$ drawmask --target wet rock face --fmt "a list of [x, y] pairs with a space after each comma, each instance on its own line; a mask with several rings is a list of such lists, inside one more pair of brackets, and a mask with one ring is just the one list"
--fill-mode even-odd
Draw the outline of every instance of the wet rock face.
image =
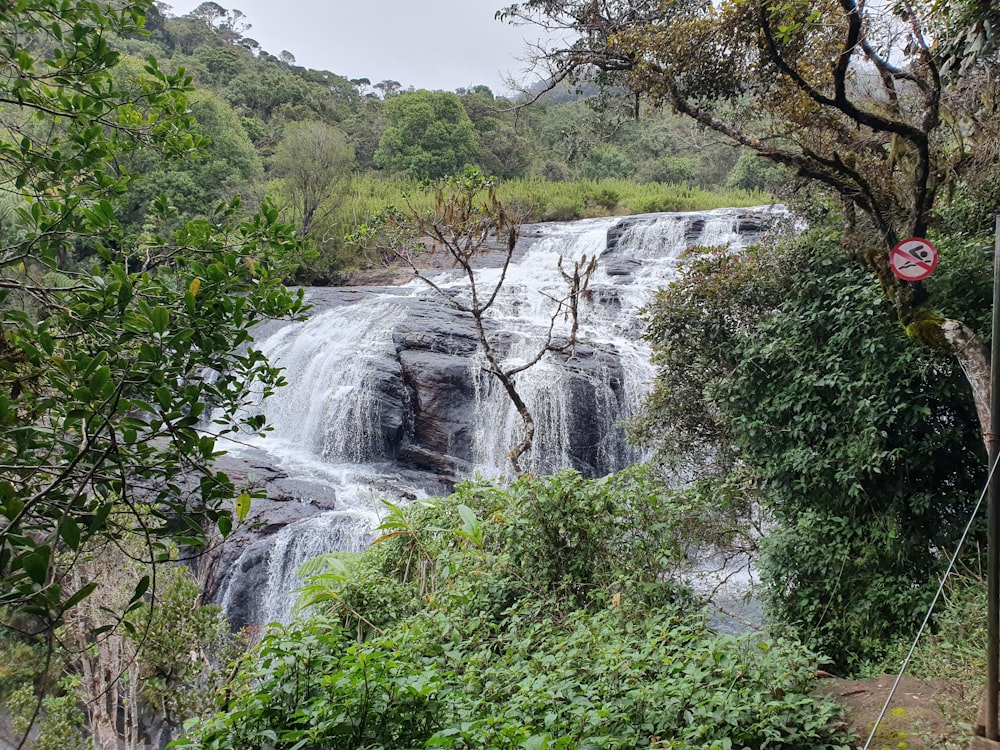
[[[384, 454], [403, 468], [427, 472], [454, 481], [470, 473], [474, 447], [476, 377], [489, 377], [479, 370], [474, 358], [480, 345], [471, 316], [431, 297], [412, 301], [392, 337], [396, 350], [379, 362], [376, 368], [384, 450]], [[562, 364], [562, 373], [558, 387], [564, 391], [564, 402], [568, 404], [570, 443], [566, 452], [570, 465], [589, 477], [608, 472], [608, 466], [621, 464], [608, 454], [608, 436], [601, 434], [603, 427], [592, 419], [606, 397], [593, 383], [609, 380], [618, 401], [624, 376], [615, 351], [580, 344], [572, 353], [554, 353], [547, 355]], [[502, 350], [511, 342], [506, 338], [493, 342]], [[538, 407], [537, 421], [545, 421], [544, 407]]]
[[239, 557], [232, 561], [232, 566], [226, 570], [225, 582], [230, 584], [228, 588], [229, 597], [226, 608], [230, 623], [234, 631], [249, 626], [259, 625], [265, 619], [259, 594], [259, 582], [267, 579], [267, 569], [269, 564], [271, 549], [269, 541], [265, 538], [259, 538], [249, 544]]
[[[608, 230], [606, 247], [600, 258], [600, 262], [610, 277], [628, 277], [642, 266], [641, 261], [627, 255], [622, 249], [622, 240], [631, 231], [637, 228], [654, 226], [662, 219], [660, 214], [644, 214], [624, 217]], [[766, 232], [775, 226], [775, 214], [747, 209], [734, 213], [732, 219], [734, 229], [744, 236], [746, 242], [751, 243], [756, 241]], [[684, 241], [687, 246], [697, 245], [709, 221], [709, 214], [691, 213], [684, 215]]]
[[[407, 312], [394, 324], [390, 346], [368, 363], [372, 397], [365, 409], [373, 409], [378, 429], [357, 443], [358, 459], [375, 464], [388, 462], [407, 485], [433, 495], [447, 494], [455, 482], [473, 474], [477, 391], [491, 380], [476, 358], [480, 346], [472, 317], [434, 298], [399, 298]], [[265, 615], [259, 586], [273, 573], [273, 540], [285, 527], [303, 528], [324, 514], [351, 506], [352, 501], [321, 480], [302, 476], [294, 468], [270, 465], [268, 453], [245, 450], [240, 456], [221, 456], [217, 467], [232, 476], [237, 485], [266, 489], [267, 498], [253, 502], [250, 517], [198, 567], [204, 588], [212, 600], [223, 600], [234, 627], [261, 623]], [[538, 429], [534, 448], [542, 454], [553, 454], [551, 464], [532, 468], [546, 473], [570, 466], [587, 476], [598, 476], [627, 464], [619, 429], [594, 417], [602, 413], [620, 414], [624, 406], [622, 365], [613, 347], [581, 343], [571, 352], [546, 354], [545, 361], [558, 366], [543, 388], [550, 395], [560, 393], [557, 406], [540, 399], [532, 408]], [[356, 288], [346, 295], [325, 290], [316, 296], [317, 312], [334, 305], [356, 302], [364, 292]], [[395, 487], [378, 488], [379, 497], [406, 502]], [[498, 336], [494, 343], [502, 352], [516, 342], [510, 336]], [[383, 288], [371, 288], [370, 294], [385, 293]], [[348, 549], [347, 539], [336, 548]]]
[[560, 355], [567, 377], [564, 387], [568, 388], [568, 452], [571, 465], [584, 476], [597, 477], [607, 473], [609, 467], [622, 468], [630, 462], [622, 427], [602, 423], [593, 416], [603, 414], [620, 414], [624, 412], [625, 400], [624, 388], [625, 374], [618, 354], [613, 349], [580, 345], [569, 355]]
[[[471, 462], [472, 452], [474, 413], [473, 405], [474, 387], [470, 376], [468, 359], [460, 356], [416, 350], [403, 350], [399, 355], [404, 382], [412, 397], [408, 400], [410, 429], [407, 442], [422, 449], [425, 455], [439, 454]], [[414, 453], [412, 459], [419, 460]]]
[[393, 335], [404, 390], [399, 399], [404, 411], [406, 427], [395, 455], [403, 464], [413, 468], [456, 477], [472, 459], [475, 385], [472, 378], [472, 357], [478, 349], [478, 340], [471, 317], [433, 298], [418, 301]]
[[[268, 561], [267, 547], [257, 544], [286, 526], [337, 508], [337, 498], [333, 489], [318, 483], [292, 477], [285, 471], [271, 464], [267, 454], [249, 451], [243, 456], [223, 455], [216, 460], [215, 468], [226, 473], [239, 488], [266, 489], [266, 498], [254, 498], [247, 519], [236, 526], [229, 537], [211, 545], [208, 554], [198, 557], [195, 569], [208, 601], [219, 601], [222, 591], [237, 572], [247, 573], [254, 569], [266, 569]], [[235, 604], [231, 611], [237, 613], [232, 619], [235, 630], [248, 624], [260, 624], [257, 599], [253, 583], [245, 583], [234, 592]], [[242, 580], [250, 582], [262, 580], [259, 576], [247, 575]]]

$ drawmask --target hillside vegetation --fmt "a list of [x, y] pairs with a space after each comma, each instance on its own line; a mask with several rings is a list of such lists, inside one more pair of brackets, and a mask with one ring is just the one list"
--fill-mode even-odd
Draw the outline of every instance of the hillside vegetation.
[[394, 81], [349, 80], [337, 73], [299, 67], [291, 53], [270, 54], [252, 40], [252, 18], [207, 2], [187, 16], [173, 17], [151, 9], [147, 26], [151, 34], [122, 41], [123, 69], [139, 68], [146, 57], [153, 54], [165, 69], [184, 69], [197, 91], [189, 100], [198, 131], [207, 139], [202, 157], [168, 165], [152, 158], [132, 164], [143, 175], [133, 194], [127, 220], [137, 234], [151, 217], [151, 196], [163, 194], [178, 211], [174, 222], [197, 215], [201, 208], [239, 193], [250, 210], [266, 197], [274, 201], [284, 218], [309, 240], [310, 258], [301, 262], [295, 281], [334, 284], [341, 274], [366, 263], [341, 239], [374, 212], [420, 190], [418, 183], [475, 168], [502, 181], [502, 194], [520, 207], [526, 221], [567, 220], [591, 216], [762, 204], [772, 200], [766, 190], [782, 178], [776, 169], [760, 167], [737, 149], [668, 113], [651, 111], [638, 119], [619, 110], [593, 106], [569, 85], [532, 103], [498, 97], [485, 85], [451, 92], [404, 89]]

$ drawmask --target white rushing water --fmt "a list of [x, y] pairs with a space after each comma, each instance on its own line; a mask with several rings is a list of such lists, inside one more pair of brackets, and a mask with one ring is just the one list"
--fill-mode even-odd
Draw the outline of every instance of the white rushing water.
[[[531, 359], [551, 322], [553, 299], [563, 298], [567, 288], [557, 265], [561, 256], [564, 270], [585, 257], [600, 259], [580, 312], [579, 341], [588, 358], [547, 356], [518, 377], [518, 388], [536, 420], [535, 445], [525, 464], [531, 472], [546, 473], [580, 464], [580, 426], [593, 438], [586, 448], [588, 472], [603, 475], [639, 458], [625, 443], [620, 423], [634, 414], [653, 381], [648, 347], [641, 337], [640, 310], [676, 275], [679, 256], [692, 245], [742, 246], [759, 238], [759, 229], [777, 209], [762, 208], [629, 217], [622, 231], [622, 216], [528, 227], [491, 315], [491, 334], [507, 342], [506, 365]], [[403, 287], [364, 290], [327, 308], [320, 302], [308, 322], [285, 326], [256, 345], [283, 370], [288, 384], [261, 406], [273, 430], [264, 438], [251, 438], [231, 450], [261, 452], [287, 475], [331, 488], [335, 509], [290, 525], [268, 538], [266, 581], [257, 567], [254, 582], [239, 581], [247, 562], [237, 560], [221, 598], [229, 605], [234, 586], [253, 587], [263, 620], [290, 620], [298, 565], [311, 557], [328, 551], [361, 549], [380, 512], [377, 495], [394, 486], [402, 497], [420, 496], [420, 480], [397, 466], [393, 436], [412, 433], [412, 393], [397, 393], [405, 407], [401, 416], [385, 409], [386, 396], [407, 388], [386, 365], [399, 355], [398, 327], [412, 323], [416, 303], [448, 305], [417, 279]], [[507, 453], [520, 438], [521, 421], [499, 383], [484, 370], [476, 354], [465, 359], [471, 385], [468, 427], [450, 442], [468, 454], [459, 464], [488, 477], [508, 472]], [[467, 294], [467, 281], [443, 273], [434, 280], [451, 294]], [[499, 269], [484, 269], [478, 276], [480, 289], [491, 289]], [[556, 336], [567, 336], [569, 322], [561, 319], [555, 322]], [[580, 392], [584, 391], [591, 413], [580, 414]], [[425, 333], [409, 331], [412, 339]]]

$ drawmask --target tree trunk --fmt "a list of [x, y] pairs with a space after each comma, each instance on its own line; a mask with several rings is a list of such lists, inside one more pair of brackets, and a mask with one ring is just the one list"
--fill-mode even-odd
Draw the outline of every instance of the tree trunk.
[[991, 374], [989, 350], [972, 330], [959, 321], [948, 319], [941, 326], [942, 333], [960, 364], [972, 389], [974, 399], [984, 441], [988, 449], [990, 434], [990, 400]]

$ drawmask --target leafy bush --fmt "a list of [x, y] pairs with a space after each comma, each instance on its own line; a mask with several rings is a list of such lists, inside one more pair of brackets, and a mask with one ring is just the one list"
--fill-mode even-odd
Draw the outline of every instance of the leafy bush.
[[[358, 559], [331, 563], [306, 588], [311, 601], [327, 611], [268, 633], [224, 698], [221, 714], [193, 725], [175, 748], [296, 750], [377, 747], [552, 749], [654, 747], [676, 750], [721, 750], [725, 748], [847, 749], [846, 739], [833, 732], [837, 706], [810, 694], [816, 659], [794, 643], [720, 635], [709, 629], [698, 607], [662, 576], [680, 553], [675, 534], [690, 507], [671, 508], [672, 497], [644, 470], [590, 482], [569, 471], [547, 479], [525, 477], [508, 486], [487, 482], [466, 483], [448, 499], [390, 508], [380, 540]], [[394, 601], [395, 617], [383, 617], [377, 608]]]
[[893, 309], [861, 269], [832, 267], [827, 273], [797, 278], [779, 313], [763, 323], [741, 353], [752, 366], [743, 368], [722, 398], [733, 417], [741, 454], [757, 468], [766, 499], [785, 532], [770, 535], [765, 563], [770, 576], [772, 609], [781, 620], [795, 624], [807, 641], [843, 666], [855, 666], [858, 659], [875, 656], [893, 634], [914, 632], [938, 579], [940, 549], [951, 549], [968, 516], [985, 467], [976, 418], [963, 374], [954, 360], [912, 342], [897, 323]]
[[[668, 575], [678, 569], [684, 557], [679, 531], [694, 511], [686, 502], [676, 502], [676, 493], [666, 490], [649, 469], [637, 467], [601, 480], [587, 480], [570, 470], [545, 478], [525, 476], [508, 485], [484, 481], [460, 484], [449, 499], [394, 509], [381, 527], [385, 533], [357, 567], [359, 576], [372, 564], [393, 584], [408, 583], [416, 600], [433, 597], [449, 608], [469, 608], [469, 602], [496, 617], [524, 596], [542, 597], [563, 609], [603, 605], [616, 595], [628, 593], [638, 600], [660, 602], [688, 596]], [[373, 595], [350, 588], [356, 598], [355, 612], [365, 610], [360, 597]]]
[[684, 458], [687, 470], [716, 474], [736, 469], [753, 477], [743, 484], [758, 497], [778, 523], [765, 540], [764, 574], [770, 615], [844, 670], [856, 669], [866, 660], [877, 659], [899, 634], [912, 633], [923, 614], [942, 563], [940, 549], [950, 549], [965, 523], [986, 464], [968, 386], [955, 360], [910, 340], [870, 275], [844, 255], [836, 236], [817, 231], [779, 247], [763, 247], [741, 255], [724, 252], [695, 257], [682, 279], [659, 298], [648, 314], [658, 383], [634, 432], [671, 459]]
[[196, 740], [180, 740], [174, 747], [251, 748], [339, 748], [412, 746], [430, 736], [437, 715], [432, 697], [438, 690], [434, 674], [391, 642], [355, 644], [342, 626], [320, 617], [270, 631], [254, 654], [253, 668], [232, 691], [238, 696], [227, 705], [228, 712], [200, 726]]
[[[85, 715], [80, 706], [77, 679], [70, 677], [65, 677], [59, 681], [56, 691], [50, 691], [39, 701], [30, 683], [26, 683], [10, 695], [5, 704], [10, 713], [13, 730], [22, 735], [27, 735], [34, 725], [35, 731], [31, 745], [34, 750], [86, 750], [93, 745], [84, 735]], [[34, 712], [40, 709], [37, 720]]]
[[426, 747], [431, 748], [656, 747], [684, 750], [766, 746], [799, 750], [848, 746], [830, 730], [838, 711], [836, 705], [808, 694], [816, 671], [812, 656], [790, 643], [714, 635], [699, 618], [673, 609], [639, 615], [621, 608], [554, 616], [539, 602], [512, 611], [505, 626], [428, 611], [407, 620], [392, 631], [358, 645], [341, 625], [320, 616], [268, 633], [226, 712], [194, 728], [175, 748], [291, 748]]

